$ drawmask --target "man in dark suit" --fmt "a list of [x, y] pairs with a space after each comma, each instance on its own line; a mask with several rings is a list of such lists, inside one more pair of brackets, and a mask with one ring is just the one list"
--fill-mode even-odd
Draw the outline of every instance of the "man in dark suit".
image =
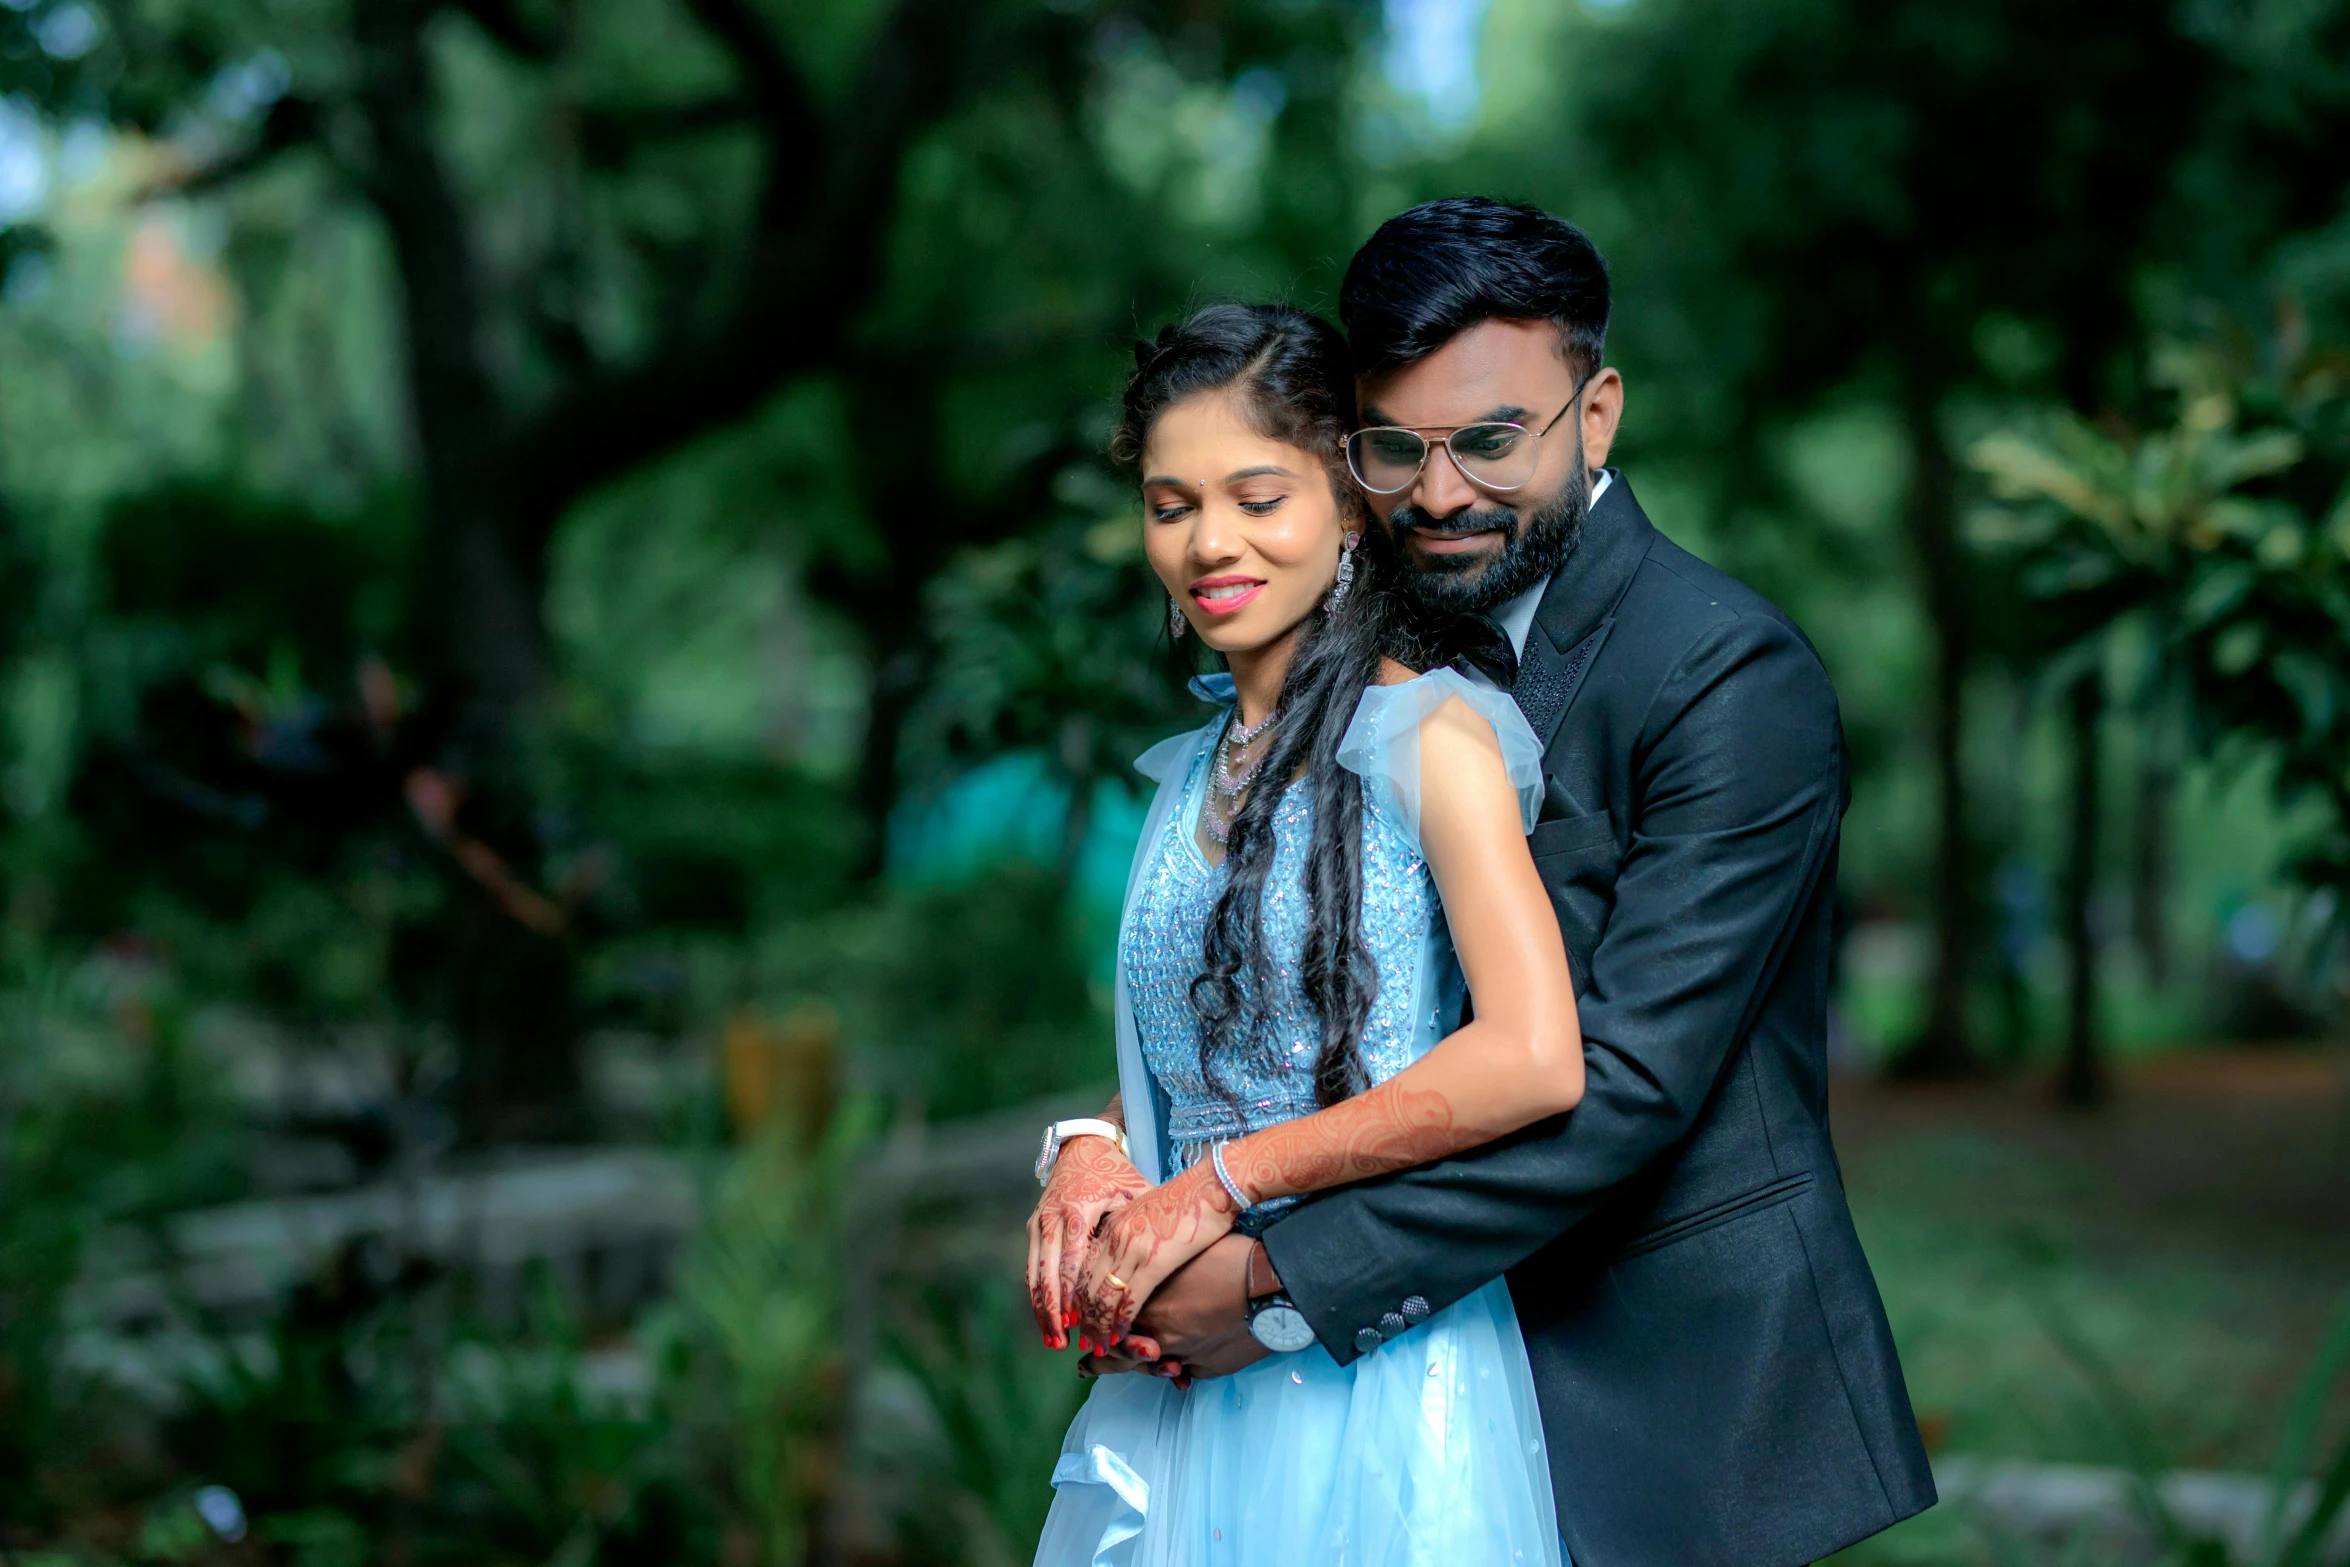
[[1530, 841], [1576, 975], [1589, 1085], [1577, 1111], [1458, 1157], [1330, 1194], [1272, 1225], [1254, 1244], [1235, 1236], [1162, 1288], [1137, 1328], [1203, 1375], [1249, 1358], [1239, 1326], [1247, 1292], [1285, 1291], [1342, 1365], [1494, 1278], [1507, 1276], [1535, 1375], [1564, 1542], [1578, 1567], [1798, 1567], [1925, 1509], [1936, 1498], [1878, 1293], [1853, 1228], [1828, 1130], [1825, 1038], [1838, 833], [1849, 785], [1836, 699], [1812, 646], [1780, 610], [1656, 532], [1621, 475], [1603, 467], [1623, 409], [1622, 379], [1601, 361], [1610, 300], [1604, 261], [1579, 229], [1532, 208], [1475, 199], [1426, 203], [1385, 223], [1352, 262], [1342, 292], [1367, 427], [1349, 444], [1353, 469], [1406, 560], [1417, 598], [1469, 627], [1466, 660], [1514, 695], [1545, 747], [1546, 804]]

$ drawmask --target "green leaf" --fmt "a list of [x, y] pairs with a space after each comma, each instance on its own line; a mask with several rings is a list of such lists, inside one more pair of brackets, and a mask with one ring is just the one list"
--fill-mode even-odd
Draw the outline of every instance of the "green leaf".
[[2298, 464], [2306, 454], [2305, 444], [2297, 434], [2282, 430], [2270, 430], [2224, 443], [2208, 464], [2205, 473], [2206, 482], [2215, 490], [2230, 489], [2250, 479], [2284, 471]]
[[2295, 1388], [2272, 1476], [2272, 1496], [2263, 1528], [2263, 1558], [2272, 1556], [2282, 1533], [2285, 1507], [2307, 1472], [2319, 1427], [2334, 1388], [2350, 1367], [2350, 1295], [2345, 1295], [2317, 1352]]
[[2340, 706], [2337, 696], [2337, 676], [2331, 663], [2300, 648], [2280, 650], [2272, 659], [2271, 668], [2276, 678], [2293, 697], [2302, 717], [2303, 734], [2313, 740], [2331, 729]]
[[1994, 493], [2011, 500], [2038, 498], [2054, 501], [2068, 511], [2112, 532], [2127, 523], [2127, 508], [2119, 498], [2102, 490], [2091, 476], [2038, 443], [2009, 433], [1982, 438], [1968, 449], [1968, 462], [1989, 479]]
[[2242, 563], [2231, 562], [2214, 565], [2199, 573], [2180, 606], [2179, 622], [2181, 630], [2194, 631], [2207, 627], [2235, 610], [2249, 594], [2257, 579], [2254, 569]]
[[2265, 644], [2266, 628], [2258, 621], [2242, 621], [2229, 626], [2219, 633], [2212, 645], [2212, 664], [2221, 674], [2232, 677], [2246, 673], [2259, 658]]

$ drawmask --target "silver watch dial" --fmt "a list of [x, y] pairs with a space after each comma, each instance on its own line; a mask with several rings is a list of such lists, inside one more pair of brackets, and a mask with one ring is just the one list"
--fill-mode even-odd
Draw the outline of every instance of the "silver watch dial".
[[1277, 1353], [1291, 1353], [1304, 1350], [1316, 1342], [1313, 1330], [1303, 1312], [1291, 1304], [1275, 1303], [1259, 1308], [1248, 1323], [1250, 1334], [1268, 1349]]

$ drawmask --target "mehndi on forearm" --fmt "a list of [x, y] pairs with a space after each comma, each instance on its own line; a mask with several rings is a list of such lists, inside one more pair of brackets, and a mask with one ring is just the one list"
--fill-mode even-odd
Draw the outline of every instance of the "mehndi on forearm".
[[1515, 1125], [1482, 1125], [1462, 1119], [1448, 1094], [1439, 1088], [1410, 1086], [1399, 1077], [1322, 1111], [1275, 1125], [1226, 1145], [1224, 1166], [1253, 1204], [1282, 1196], [1319, 1191], [1434, 1161], [1485, 1143], [1516, 1129]]

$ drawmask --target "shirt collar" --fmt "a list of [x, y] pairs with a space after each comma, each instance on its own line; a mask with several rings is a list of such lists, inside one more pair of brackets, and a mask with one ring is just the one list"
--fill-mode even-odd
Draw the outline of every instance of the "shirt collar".
[[[1508, 637], [1514, 653], [1523, 659], [1527, 639], [1549, 584], [1547, 578], [1520, 593], [1490, 613]], [[1605, 494], [1613, 479], [1613, 471], [1602, 469], [1587, 498], [1586, 513]]]

